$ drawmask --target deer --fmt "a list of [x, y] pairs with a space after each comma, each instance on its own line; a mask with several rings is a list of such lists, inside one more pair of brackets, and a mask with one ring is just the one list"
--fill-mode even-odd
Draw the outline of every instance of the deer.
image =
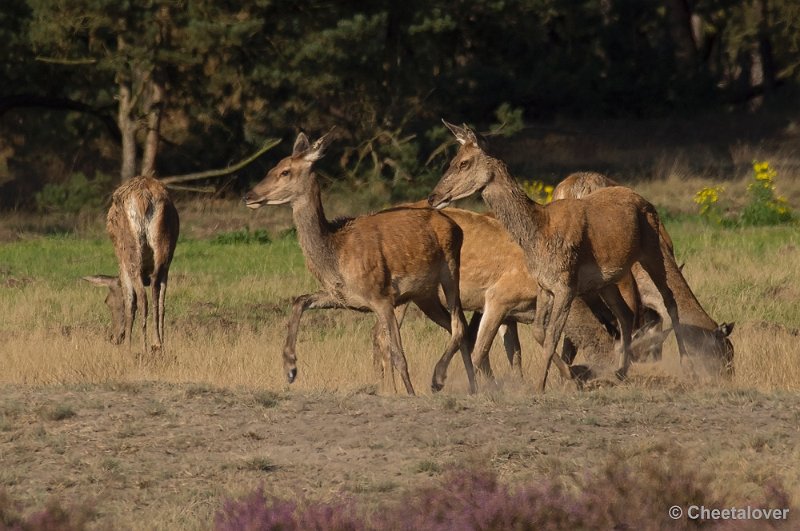
[[[466, 125], [458, 126], [443, 120], [459, 144], [458, 151], [428, 198], [431, 207], [442, 209], [454, 201], [478, 193], [523, 250], [528, 270], [540, 285], [539, 298], [546, 297], [549, 318], [542, 321], [545, 327], [544, 347], [546, 363], [539, 385], [540, 392], [544, 392], [549, 365], [554, 361], [564, 380], [572, 380], [576, 377], [568, 364], [554, 354], [575, 296], [596, 292], [613, 314], [619, 326], [621, 338], [615, 375], [620, 381], [625, 379], [631, 360], [632, 313], [616, 284], [631, 272], [632, 265], [638, 262], [652, 279], [663, 300], [674, 327], [681, 357], [686, 357], [686, 350], [680, 329], [676, 303], [668, 281], [666, 269], [678, 267], [660, 236], [660, 220], [654, 206], [629, 188], [617, 187], [602, 189], [580, 200], [564, 199], [542, 206], [530, 200], [508, 171], [504, 162], [488, 153], [484, 142]], [[537, 313], [543, 312], [541, 301]]]
[[163, 184], [151, 176], [136, 176], [124, 183], [114, 191], [107, 217], [107, 231], [112, 241], [118, 263], [119, 276], [97, 275], [82, 277], [93, 285], [109, 288], [105, 302], [111, 312], [112, 322], [110, 338], [113, 343], [120, 344], [125, 341], [129, 350], [131, 349], [134, 322], [138, 311], [141, 323], [143, 353], [148, 354], [147, 322], [148, 318], [148, 304], [146, 287], [150, 285], [153, 307], [153, 324], [156, 331], [151, 353], [159, 352], [163, 348], [164, 334], [165, 304], [169, 270], [177, 243], [180, 227], [178, 212]]
[[[243, 198], [245, 205], [253, 210], [266, 205], [290, 204], [305, 264], [322, 287], [319, 291], [297, 297], [293, 302], [283, 354], [284, 370], [289, 383], [295, 381], [297, 374], [296, 342], [301, 316], [308, 309], [342, 308], [376, 313], [382, 336], [380, 344], [385, 347], [384, 357], [399, 371], [407, 393], [414, 396], [394, 308], [414, 300], [431, 319], [451, 329], [450, 341], [437, 365], [447, 366], [456, 349], [461, 348], [471, 393], [476, 391], [474, 370], [464, 340], [466, 325], [459, 294], [459, 264], [463, 235], [461, 229], [447, 216], [429, 209], [392, 209], [372, 214], [329, 221], [323, 210], [320, 188], [314, 170], [315, 163], [322, 158], [332, 138], [331, 131], [312, 143], [302, 131], [296, 138], [291, 155], [281, 160]], [[440, 286], [445, 295], [447, 309], [442, 308], [436, 295]]]
[[[686, 281], [681, 268], [677, 271], [667, 268], [668, 281], [673, 290], [687, 349], [692, 356], [708, 355], [721, 361], [724, 375], [733, 376], [734, 347], [729, 337], [734, 327], [734, 322], [719, 324], [707, 314]], [[576, 172], [568, 176], [554, 188], [553, 200], [567, 198], [580, 199], [600, 189], [619, 186], [619, 184], [606, 176], [595, 172]], [[662, 322], [667, 322], [669, 316], [657, 289], [649, 278], [637, 265], [631, 270], [643, 305], [655, 311]], [[661, 235], [674, 258], [672, 240], [665, 228], [661, 224]], [[659, 349], [655, 359], [661, 358]]]
[[[491, 216], [457, 208], [447, 208], [441, 211], [460, 226], [465, 236], [461, 250], [460, 289], [462, 309], [475, 312], [467, 328], [467, 342], [472, 352], [473, 363], [480, 359], [482, 364], [476, 367], [491, 379], [492, 373], [488, 352], [497, 334], [501, 335], [509, 362], [517, 377], [522, 378], [520, 346], [517, 327], [518, 323], [532, 324], [535, 316], [538, 285], [528, 272], [522, 248], [516, 243], [498, 220]], [[613, 317], [596, 297], [585, 299], [580, 297], [575, 300], [565, 327], [565, 338], [562, 356], [571, 363], [579, 349], [597, 352], [610, 352], [613, 348]], [[631, 348], [638, 354], [653, 343], [663, 342], [665, 336], [649, 328], [637, 330], [637, 336]], [[379, 363], [382, 350], [377, 328], [373, 330], [375, 365]], [[443, 386], [445, 374], [439, 373], [434, 376], [433, 391], [439, 390]], [[424, 208], [428, 206], [426, 200], [401, 206], [413, 208]], [[398, 321], [402, 325], [405, 307], [398, 314]], [[628, 295], [633, 298], [632, 305], [638, 303], [638, 293]], [[541, 345], [543, 337], [535, 332], [534, 337]]]

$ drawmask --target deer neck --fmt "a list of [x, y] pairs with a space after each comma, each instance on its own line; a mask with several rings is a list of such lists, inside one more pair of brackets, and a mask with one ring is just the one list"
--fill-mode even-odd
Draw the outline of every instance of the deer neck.
[[327, 288], [333, 287], [341, 284], [341, 278], [338, 268], [338, 261], [333, 243], [334, 229], [325, 216], [321, 200], [321, 193], [315, 177], [306, 194], [292, 202], [292, 210], [294, 223], [297, 230], [298, 240], [308, 268], [321, 284]]
[[677, 268], [667, 268], [667, 281], [668, 285], [672, 291], [675, 299], [679, 318], [681, 325], [687, 325], [694, 326], [708, 330], [713, 330], [719, 325], [707, 314], [700, 304], [683, 276]]
[[505, 164], [497, 159], [492, 159], [492, 170], [493, 176], [483, 190], [481, 195], [486, 203], [501, 223], [525, 252], [526, 256], [536, 252], [542, 241], [543, 229], [547, 221], [547, 215], [544, 208], [530, 199], [509, 173]]

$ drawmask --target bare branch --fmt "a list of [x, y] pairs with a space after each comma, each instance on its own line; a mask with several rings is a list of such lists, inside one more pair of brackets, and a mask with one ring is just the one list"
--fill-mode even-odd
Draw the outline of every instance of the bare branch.
[[74, 59], [51, 57], [40, 56], [36, 56], [35, 59], [37, 61], [46, 63], [66, 65], [89, 65], [98, 63], [97, 59], [89, 58], [80, 58]]
[[215, 187], [211, 186], [188, 186], [177, 184], [165, 184], [166, 188], [177, 190], [198, 193], [215, 193], [216, 191]]
[[159, 179], [162, 183], [170, 185], [171, 184], [180, 183], [203, 179], [219, 177], [228, 175], [240, 170], [254, 161], [266, 152], [280, 143], [280, 139], [268, 139], [259, 150], [252, 155], [233, 165], [225, 168], [192, 173], [176, 176], [170, 176]]

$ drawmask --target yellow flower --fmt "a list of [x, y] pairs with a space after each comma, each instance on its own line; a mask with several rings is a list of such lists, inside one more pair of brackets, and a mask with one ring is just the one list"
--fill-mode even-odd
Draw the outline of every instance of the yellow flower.
[[760, 162], [754, 160], [753, 163], [754, 176], [757, 181], [771, 183], [773, 179], [777, 176], [777, 172], [769, 166], [768, 161]]
[[694, 202], [699, 205], [711, 205], [718, 202], [719, 198], [719, 193], [723, 191], [723, 187], [705, 187], [696, 193], [694, 198]]
[[523, 182], [522, 186], [528, 196], [537, 201], [543, 203], [548, 203], [552, 201], [552, 197], [553, 187], [549, 185], [545, 185], [543, 182], [535, 180]]

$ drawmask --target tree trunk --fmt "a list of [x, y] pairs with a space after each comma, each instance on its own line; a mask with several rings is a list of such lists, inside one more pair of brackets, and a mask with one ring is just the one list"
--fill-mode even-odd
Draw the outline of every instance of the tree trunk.
[[758, 44], [762, 73], [762, 84], [764, 96], [774, 89], [776, 78], [776, 67], [770, 38], [769, 15], [769, 4], [768, 0], [759, 0], [759, 9], [761, 17], [759, 22], [758, 35]]
[[121, 180], [124, 182], [135, 176], [136, 172], [136, 133], [137, 127], [136, 122], [132, 117], [133, 98], [131, 92], [131, 87], [123, 81], [119, 81], [119, 98], [118, 123], [121, 135], [122, 154], [121, 169]]
[[160, 134], [160, 123], [162, 115], [164, 94], [164, 89], [162, 84], [154, 78], [149, 82], [149, 86], [150, 93], [145, 111], [147, 118], [147, 131], [141, 165], [141, 169], [140, 173], [144, 175], [155, 176], [155, 167]]
[[675, 56], [676, 62], [682, 72], [687, 73], [692, 72], [696, 65], [697, 44], [695, 43], [692, 21], [692, 11], [687, 0], [670, 0], [666, 3], [667, 11], [667, 18], [670, 32], [675, 48]]

